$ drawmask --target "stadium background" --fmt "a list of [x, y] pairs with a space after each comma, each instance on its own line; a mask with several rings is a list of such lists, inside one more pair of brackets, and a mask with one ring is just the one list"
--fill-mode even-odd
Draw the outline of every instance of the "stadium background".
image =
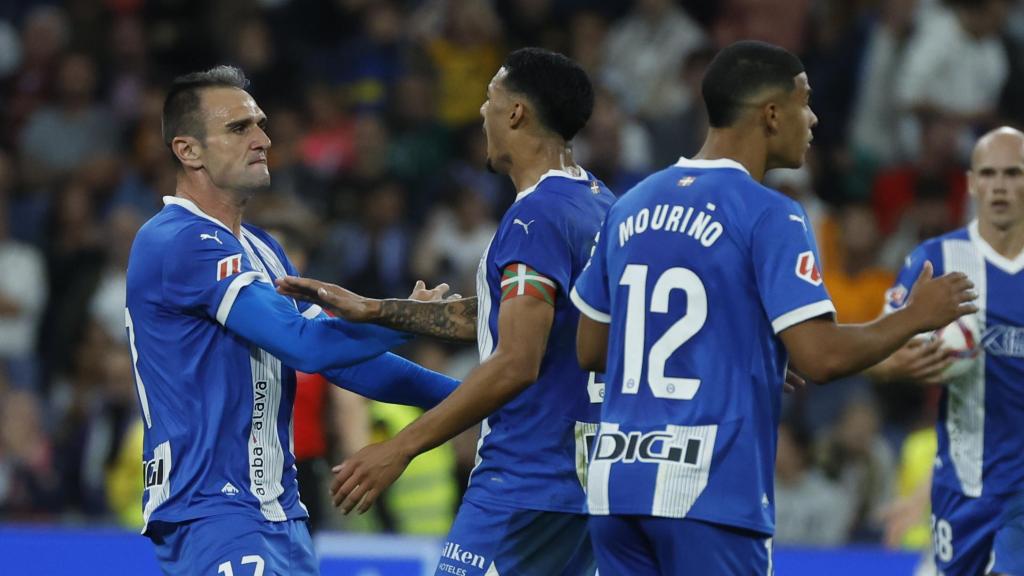
[[[506, 178], [486, 172], [479, 112], [487, 84], [509, 49], [538, 44], [567, 54], [587, 68], [598, 91], [593, 117], [573, 145], [579, 162], [620, 194], [645, 175], [697, 150], [706, 129], [698, 83], [716, 48], [745, 37], [772, 41], [802, 56], [813, 90], [812, 105], [820, 120], [806, 169], [771, 173], [767, 182], [804, 203], [819, 236], [825, 279], [843, 322], [861, 322], [875, 317], [902, 258], [922, 239], [959, 226], [971, 216], [964, 171], [973, 137], [994, 124], [1024, 125], [1024, 8], [1008, 0], [82, 0], [62, 2], [9, 0], [0, 6], [0, 450], [0, 547], [25, 553], [35, 542], [92, 543], [114, 525], [130, 531], [139, 525], [141, 433], [123, 324], [124, 268], [134, 232], [174, 189], [174, 166], [159, 134], [163, 89], [176, 74], [227, 62], [241, 66], [252, 80], [251, 92], [270, 118], [272, 188], [253, 199], [247, 218], [276, 232], [305, 273], [374, 296], [404, 296], [416, 279], [450, 282], [455, 292], [471, 295], [477, 261], [514, 193]], [[854, 378], [787, 396], [777, 471], [779, 546], [796, 549], [858, 546], [927, 549], [927, 510], [907, 535], [886, 534], [885, 509], [918, 487], [933, 458], [936, 393], [912, 384]], [[372, 515], [347, 519], [313, 501], [318, 530], [439, 536], [445, 534], [473, 457], [473, 433], [419, 459]], [[327, 464], [415, 418], [408, 409], [373, 404], [312, 382], [296, 425], [306, 499], [322, 493]], [[461, 377], [475, 363], [476, 349], [420, 340], [402, 352], [427, 366]], [[906, 556], [889, 556], [888, 569], [910, 573]]]

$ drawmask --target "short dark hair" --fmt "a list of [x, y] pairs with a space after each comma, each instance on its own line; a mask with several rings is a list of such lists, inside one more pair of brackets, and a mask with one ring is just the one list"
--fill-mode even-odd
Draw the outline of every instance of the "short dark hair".
[[207, 88], [226, 87], [244, 90], [248, 88], [249, 82], [242, 70], [234, 66], [220, 65], [205, 71], [191, 73], [177, 77], [173, 82], [164, 101], [162, 116], [162, 132], [165, 145], [169, 146], [175, 137], [183, 135], [193, 136], [201, 140], [206, 136], [204, 123], [200, 115], [201, 104], [199, 91]]
[[503, 65], [506, 72], [504, 83], [507, 89], [525, 95], [537, 110], [541, 123], [567, 141], [571, 140], [590, 118], [594, 104], [594, 91], [586, 72], [575, 62], [561, 54], [536, 47], [528, 47], [513, 51], [507, 57]]
[[710, 126], [716, 128], [728, 127], [738, 118], [743, 105], [749, 104], [748, 99], [767, 88], [777, 88], [788, 91], [795, 89], [794, 77], [803, 72], [804, 67], [798, 58], [783, 48], [759, 41], [739, 41], [721, 50], [709, 64], [702, 83], [702, 94], [707, 109]]

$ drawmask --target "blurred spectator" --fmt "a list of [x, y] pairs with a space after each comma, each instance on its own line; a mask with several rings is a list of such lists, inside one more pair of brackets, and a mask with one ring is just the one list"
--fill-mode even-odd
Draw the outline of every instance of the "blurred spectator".
[[[905, 155], [892, 131], [899, 117], [899, 107], [896, 97], [897, 79], [915, 23], [918, 0], [891, 0], [880, 3], [878, 14], [872, 18], [867, 34], [858, 91], [853, 113], [850, 145], [861, 169], [871, 175], [880, 167], [891, 165], [905, 159]], [[859, 179], [859, 170], [850, 175]]]
[[23, 166], [22, 175], [30, 184], [47, 185], [67, 176], [99, 154], [113, 152], [118, 144], [118, 127], [110, 113], [97, 103], [95, 96], [97, 89], [97, 73], [94, 60], [86, 54], [72, 53], [61, 59], [56, 88], [56, 105], [41, 107], [31, 114], [20, 136], [20, 149]]
[[303, 161], [302, 148], [303, 137], [307, 129], [302, 113], [294, 108], [279, 108], [268, 111], [268, 134], [271, 138], [273, 145], [268, 154], [268, 160], [272, 174], [271, 190], [273, 194], [300, 201], [319, 213], [325, 214], [329, 206], [328, 189], [329, 176], [318, 172]]
[[[5, 272], [0, 277], [0, 359], [6, 364], [11, 382], [15, 387], [37, 389], [37, 384], [35, 344], [47, 295], [45, 264], [42, 254], [35, 246], [20, 242], [10, 237], [8, 228], [9, 216], [6, 195], [0, 193], [0, 268]], [[0, 164], [6, 159], [0, 156]], [[0, 165], [0, 173], [5, 168]]]
[[457, 129], [469, 124], [479, 122], [479, 108], [485, 98], [487, 85], [502, 61], [501, 30], [497, 17], [488, 3], [475, 0], [435, 0], [425, 3], [421, 11], [442, 10], [440, 30], [426, 31], [425, 48], [438, 74], [439, 97], [439, 120], [450, 128]]
[[704, 140], [708, 127], [707, 113], [703, 103], [701, 88], [704, 73], [716, 51], [708, 45], [694, 50], [688, 55], [679, 70], [682, 86], [683, 105], [678, 111], [662, 116], [656, 121], [646, 123], [651, 135], [652, 148], [651, 155], [653, 169], [660, 169], [676, 162], [681, 157], [692, 158], [699, 150]]
[[839, 419], [821, 442], [817, 451], [819, 463], [827, 478], [841, 486], [843, 496], [838, 502], [850, 503], [851, 511], [848, 533], [850, 540], [861, 542], [879, 539], [881, 528], [878, 523], [882, 506], [890, 499], [893, 492], [895, 462], [892, 450], [880, 435], [880, 425], [877, 406], [865, 396], [854, 396], [847, 403]]
[[403, 221], [405, 199], [403, 186], [396, 179], [385, 179], [370, 187], [362, 198], [360, 214], [355, 221], [339, 223], [330, 230], [311, 276], [338, 283], [357, 293], [381, 297], [398, 297], [406, 295], [408, 287], [408, 257], [410, 246], [410, 234]]
[[68, 44], [70, 32], [66, 14], [60, 7], [42, 5], [34, 8], [28, 14], [22, 26], [20, 44], [22, 55], [20, 67], [7, 84], [6, 109], [3, 113], [7, 121], [2, 138], [3, 143], [16, 141], [24, 122], [32, 112], [51, 96], [57, 71], [58, 57]]
[[568, 55], [576, 61], [588, 74], [592, 78], [598, 78], [603, 61], [603, 47], [605, 43], [608, 30], [608, 23], [602, 15], [597, 12], [588, 10], [582, 10], [572, 14], [570, 27], [571, 35]]
[[351, 37], [343, 37], [336, 54], [335, 79], [343, 88], [350, 106], [357, 111], [363, 112], [384, 113], [394, 86], [405, 65], [403, 61], [403, 32], [405, 25], [404, 15], [397, 4], [390, 0], [367, 2], [361, 16], [363, 24], [358, 35]]
[[892, 270], [897, 270], [903, 266], [905, 256], [926, 239], [936, 237], [950, 231], [959, 224], [951, 213], [949, 198], [955, 195], [949, 181], [933, 178], [921, 178], [916, 183], [914, 191], [915, 200], [908, 208], [899, 222], [899, 226], [889, 238], [880, 255], [882, 265]]
[[45, 251], [49, 284], [48, 297], [42, 324], [47, 327], [40, 339], [44, 385], [67, 368], [87, 324], [89, 303], [105, 261], [101, 231], [95, 219], [93, 200], [90, 189], [72, 180], [66, 182], [54, 199], [47, 222], [48, 236]]
[[41, 519], [58, 512], [62, 498], [62, 491], [55, 465], [51, 443], [44, 430], [42, 410], [36, 396], [27, 391], [0, 392], [0, 454], [0, 517], [22, 520]]
[[[995, 120], [997, 102], [1008, 74], [1008, 59], [999, 35], [1006, 21], [1010, 0], [946, 0], [944, 4], [925, 13], [908, 46], [906, 60], [896, 81], [898, 102], [902, 109], [912, 114], [910, 119], [922, 115], [936, 115], [954, 123], [959, 129], [960, 148], [964, 157], [969, 150], [974, 131]], [[914, 135], [919, 128], [911, 121], [904, 139], [912, 154], [926, 152], [917, 147], [919, 140]]]
[[443, 174], [451, 153], [451, 135], [448, 129], [437, 121], [436, 94], [437, 85], [427, 74], [411, 73], [400, 78], [395, 89], [395, 106], [392, 123], [396, 133], [390, 146], [391, 170], [409, 186], [418, 191], [410, 200], [411, 213], [423, 214], [436, 204], [439, 177]]
[[353, 130], [353, 143], [351, 167], [338, 177], [329, 199], [326, 216], [332, 219], [349, 219], [357, 217], [357, 212], [365, 197], [383, 180], [390, 178], [391, 154], [390, 155], [391, 134], [383, 121], [377, 115], [363, 114], [355, 120]]
[[90, 317], [104, 330], [111, 341], [126, 345], [127, 341], [125, 322], [126, 274], [128, 260], [133, 240], [143, 221], [138, 214], [130, 207], [122, 207], [113, 211], [108, 217], [104, 226], [106, 251], [105, 262], [89, 304]]
[[813, 467], [810, 451], [810, 437], [807, 432], [783, 421], [778, 430], [775, 482], [776, 528], [773, 542], [782, 545], [811, 546], [836, 546], [846, 543], [851, 511], [846, 507], [842, 491], [824, 477], [820, 471]]
[[706, 33], [672, 0], [639, 0], [630, 14], [614, 25], [608, 34], [604, 48], [604, 67], [601, 78], [622, 104], [623, 109], [644, 119], [654, 121], [661, 117], [679, 112], [685, 108], [684, 90], [678, 73], [688, 54], [704, 42]]
[[878, 250], [880, 245], [878, 229], [874, 215], [869, 206], [862, 204], [850, 204], [842, 208], [838, 216], [839, 232], [838, 252], [823, 267], [823, 277], [836, 309], [836, 321], [843, 323], [857, 324], [869, 322], [881, 314], [885, 301], [885, 293], [894, 283], [895, 273], [879, 266], [877, 262]]
[[649, 173], [652, 154], [649, 134], [643, 125], [630, 117], [621, 109], [614, 95], [608, 90], [596, 89], [593, 113], [589, 121], [573, 141], [574, 155], [579, 164], [599, 178], [616, 194], [624, 193]]
[[275, 43], [268, 25], [264, 18], [256, 16], [247, 18], [241, 23], [235, 35], [235, 40], [231, 56], [233, 61], [243, 69], [251, 82], [249, 91], [264, 108], [268, 109], [279, 103], [286, 103], [295, 97], [291, 92], [280, 90], [281, 86], [295, 86], [299, 84], [295, 67], [282, 56]]
[[911, 209], [919, 195], [932, 199], [944, 201], [947, 225], [962, 222], [967, 191], [966, 169], [958, 159], [957, 152], [958, 124], [943, 116], [922, 116], [921, 129], [920, 153], [912, 162], [890, 167], [878, 173], [872, 186], [871, 200], [881, 232], [887, 235], [893, 233], [899, 224], [906, 221], [905, 212]]
[[121, 123], [126, 123], [138, 120], [142, 114], [148, 64], [145, 30], [143, 22], [137, 16], [124, 16], [114, 20], [108, 43], [109, 63], [110, 69], [106, 71], [109, 87], [109, 99], [112, 111]]
[[415, 278], [424, 280], [430, 285], [445, 281], [450, 285], [452, 292], [466, 295], [475, 294], [475, 276], [481, 256], [486, 250], [497, 228], [496, 223], [489, 217], [487, 207], [479, 193], [471, 187], [461, 186], [456, 189], [448, 206], [440, 207], [432, 212], [417, 242], [412, 260], [413, 264], [412, 272]]
[[306, 93], [306, 108], [309, 114], [308, 132], [303, 136], [300, 146], [303, 162], [321, 176], [327, 178], [334, 177], [352, 164], [355, 135], [352, 122], [345, 113], [339, 95], [327, 85], [319, 84], [310, 87]]
[[[724, 46], [743, 39], [753, 39], [765, 41], [781, 46], [796, 54], [804, 53], [802, 41], [809, 27], [808, 20], [808, 11], [811, 5], [811, 0], [727, 0], [719, 3], [718, 16], [712, 27], [715, 45]], [[848, 2], [819, 2], [816, 4], [856, 4]]]

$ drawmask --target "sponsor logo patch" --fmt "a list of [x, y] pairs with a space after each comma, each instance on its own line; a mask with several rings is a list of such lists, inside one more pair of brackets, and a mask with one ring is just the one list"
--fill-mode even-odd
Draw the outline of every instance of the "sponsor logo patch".
[[800, 278], [815, 286], [822, 285], [822, 276], [816, 264], [814, 253], [811, 250], [800, 253], [797, 259], [795, 271], [796, 275]]
[[241, 254], [231, 255], [218, 261], [217, 266], [217, 281], [220, 281], [233, 275], [241, 272]]

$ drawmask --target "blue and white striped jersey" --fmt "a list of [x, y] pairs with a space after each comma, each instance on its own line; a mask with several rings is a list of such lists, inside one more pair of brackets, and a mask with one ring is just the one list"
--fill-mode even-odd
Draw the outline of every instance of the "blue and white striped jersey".
[[610, 324], [605, 394], [598, 439], [588, 473], [588, 504], [591, 515], [640, 515], [674, 518], [688, 517], [768, 533], [774, 531], [774, 498], [773, 479], [778, 422], [787, 357], [779, 332], [812, 318], [835, 313], [817, 266], [817, 249], [804, 212], [798, 203], [755, 182], [741, 165], [731, 160], [682, 160], [650, 176], [621, 197], [608, 214], [593, 259], [576, 284], [571, 297], [581, 311], [593, 320]]
[[937, 425], [938, 452], [932, 479], [935, 483], [960, 491], [966, 496], [999, 495], [1020, 491], [1024, 486], [1024, 436], [1020, 430], [1024, 417], [1024, 252], [1012, 260], [999, 254], [979, 235], [978, 224], [976, 220], [967, 227], [922, 243], [907, 259], [894, 287], [887, 295], [887, 311], [902, 307], [925, 261], [931, 261], [936, 276], [951, 272], [962, 272], [971, 279], [978, 294], [976, 318], [982, 338], [982, 358], [973, 371], [955, 379], [944, 386]]
[[[286, 274], [296, 274], [280, 246], [266, 232], [244, 224], [240, 238], [185, 198], [165, 197], [166, 207], [141, 228], [133, 245], [128, 267], [126, 320], [144, 423], [144, 519], [147, 525], [154, 521], [177, 522], [226, 513], [248, 514], [274, 521], [307, 517], [297, 489], [290, 424], [296, 384], [295, 372], [275, 357], [225, 329], [226, 320], [240, 291], [253, 282], [267, 282]], [[301, 302], [297, 308], [307, 319], [318, 316], [320, 308]]]
[[579, 313], [568, 300], [569, 291], [590, 256], [595, 236], [614, 197], [605, 185], [586, 172], [577, 177], [555, 169], [543, 175], [536, 185], [520, 193], [503, 218], [480, 264], [477, 277], [478, 311], [478, 344], [481, 362], [491, 355], [498, 343], [498, 315], [502, 292], [502, 271], [507, 265], [521, 262], [557, 284], [554, 318], [537, 382], [483, 421], [475, 466], [465, 498], [486, 504], [491, 502], [524, 509], [579, 513], [585, 512], [583, 480], [586, 468], [588, 442], [596, 429], [602, 385], [593, 374], [581, 370], [575, 358], [575, 336]]

